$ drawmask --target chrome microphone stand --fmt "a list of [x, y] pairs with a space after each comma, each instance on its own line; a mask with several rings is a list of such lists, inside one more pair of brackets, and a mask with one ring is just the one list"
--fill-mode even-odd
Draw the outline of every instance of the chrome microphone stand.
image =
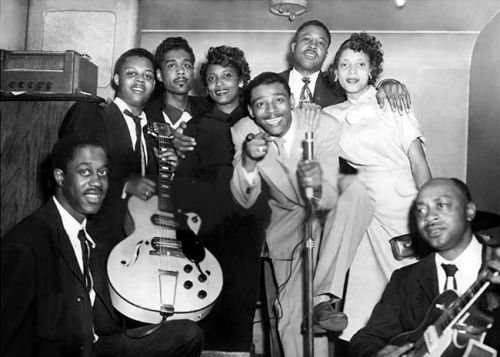
[[[305, 355], [307, 357], [314, 357], [313, 315], [313, 304], [314, 288], [313, 284], [314, 276], [314, 227], [316, 216], [315, 205], [313, 201], [313, 187], [305, 187], [305, 193], [308, 203], [308, 212], [305, 224], [305, 234], [306, 236], [304, 249], [305, 283], [305, 301], [306, 313], [305, 328], [306, 332]], [[309, 160], [313, 160], [313, 135], [312, 131], [306, 132], [306, 138], [303, 143], [304, 155], [304, 159]]]

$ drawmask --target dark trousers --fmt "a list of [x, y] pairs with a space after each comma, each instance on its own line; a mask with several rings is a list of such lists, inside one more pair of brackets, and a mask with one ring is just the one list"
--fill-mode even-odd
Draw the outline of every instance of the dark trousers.
[[[150, 334], [142, 338], [133, 338], [129, 337], [125, 334], [118, 334], [106, 336], [99, 336], [98, 340], [94, 345], [93, 357], [196, 357], [200, 356], [203, 345], [203, 335], [201, 330], [195, 322], [187, 320], [176, 320], [167, 322], [157, 330]], [[150, 325], [133, 329], [134, 332], [141, 332], [150, 329]]]

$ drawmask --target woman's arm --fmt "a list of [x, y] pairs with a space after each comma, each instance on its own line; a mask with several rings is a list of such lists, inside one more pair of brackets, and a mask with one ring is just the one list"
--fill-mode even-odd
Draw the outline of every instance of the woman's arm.
[[422, 143], [418, 137], [410, 144], [408, 151], [408, 155], [410, 162], [412, 173], [417, 186], [419, 188], [432, 177], [425, 155], [423, 148]]

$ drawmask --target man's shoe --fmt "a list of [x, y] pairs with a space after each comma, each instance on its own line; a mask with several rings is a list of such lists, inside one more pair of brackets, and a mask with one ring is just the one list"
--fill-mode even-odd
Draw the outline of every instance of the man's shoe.
[[319, 303], [313, 307], [313, 314], [312, 318], [315, 331], [318, 328], [326, 331], [337, 332], [341, 332], [347, 327], [348, 323], [348, 319], [346, 315], [342, 312], [336, 311], [331, 301], [325, 301]]

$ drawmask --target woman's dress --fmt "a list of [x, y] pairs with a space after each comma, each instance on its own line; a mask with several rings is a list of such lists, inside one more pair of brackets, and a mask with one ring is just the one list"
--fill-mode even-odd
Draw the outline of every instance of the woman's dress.
[[348, 100], [342, 103], [325, 108], [326, 112], [344, 122], [343, 134], [340, 141], [341, 155], [349, 164], [358, 170], [358, 178], [365, 186], [374, 206], [373, 218], [357, 250], [349, 272], [347, 288], [344, 298], [344, 312], [348, 315], [349, 325], [340, 337], [347, 340], [366, 323], [374, 306], [380, 297], [393, 271], [406, 265], [416, 262], [413, 258], [399, 261], [394, 258], [389, 241], [393, 237], [409, 233], [410, 208], [417, 194], [417, 189], [412, 173], [408, 153], [411, 143], [418, 138], [423, 142], [423, 137], [416, 119], [410, 112], [400, 115], [391, 111], [387, 104], [383, 109], [378, 106], [375, 95], [377, 91], [372, 86], [357, 100]]

